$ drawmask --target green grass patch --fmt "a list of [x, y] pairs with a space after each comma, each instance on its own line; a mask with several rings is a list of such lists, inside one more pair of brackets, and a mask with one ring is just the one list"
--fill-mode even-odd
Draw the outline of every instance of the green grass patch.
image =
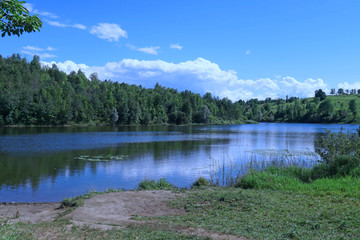
[[245, 189], [230, 187], [225, 188], [218, 187], [214, 188], [202, 189], [189, 191], [186, 197], [182, 197], [172, 202], [172, 206], [177, 207], [183, 207], [187, 210], [187, 215], [177, 216], [172, 216], [153, 218], [158, 221], [175, 224], [188, 227], [198, 227], [208, 229], [212, 231], [258, 239], [360, 239], [360, 203], [359, 198], [352, 198], [336, 195], [325, 195], [307, 194], [303, 191], [298, 192], [290, 191]]
[[161, 178], [157, 181], [153, 180], [144, 180], [139, 183], [138, 188], [140, 190], [171, 190], [175, 188], [172, 184], [166, 181], [165, 178]]
[[240, 179], [235, 186], [246, 189], [258, 189], [262, 190], [266, 189], [291, 191], [295, 193], [301, 193], [301, 194], [318, 196], [323, 195], [333, 195], [347, 197], [353, 197], [360, 198], [360, 178], [352, 176], [329, 178], [321, 178], [312, 180], [312, 172], [318, 168], [309, 169], [294, 167], [270, 167], [261, 171], [251, 171]]
[[173, 230], [165, 229], [155, 226], [131, 226], [119, 229], [115, 228], [108, 230], [101, 230], [88, 227], [73, 226], [69, 220], [62, 219], [52, 222], [43, 223], [37, 224], [26, 224], [20, 223], [7, 225], [2, 233], [0, 229], [0, 240], [16, 240], [20, 239], [27, 240], [34, 240], [48, 236], [52, 239], [101, 239], [169, 239], [205, 239], [200, 237], [187, 235], [182, 234]]

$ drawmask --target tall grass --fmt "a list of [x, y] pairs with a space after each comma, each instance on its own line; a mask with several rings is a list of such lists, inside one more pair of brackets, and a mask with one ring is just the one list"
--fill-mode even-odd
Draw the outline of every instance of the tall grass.
[[224, 156], [221, 161], [219, 161], [212, 159], [211, 171], [209, 180], [212, 185], [219, 186], [232, 186], [236, 185], [240, 178], [248, 173], [248, 172], [256, 170], [257, 171], [265, 169], [272, 166], [283, 167], [300, 167], [305, 169], [314, 166], [320, 159], [319, 155], [310, 151], [298, 151], [278, 150], [270, 149], [268, 150], [257, 150], [250, 152], [249, 156], [250, 160], [246, 161], [246, 157], [241, 156], [236, 159], [231, 159], [227, 156]]

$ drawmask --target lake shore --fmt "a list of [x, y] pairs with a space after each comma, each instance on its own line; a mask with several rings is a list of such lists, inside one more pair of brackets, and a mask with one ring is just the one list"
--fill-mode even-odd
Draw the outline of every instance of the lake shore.
[[[321, 190], [316, 192], [304, 191], [245, 189], [234, 187], [211, 187], [202, 186], [192, 189], [152, 190], [111, 192], [105, 193], [91, 193], [79, 197], [76, 201], [65, 200], [61, 203], [32, 203], [0, 204], [0, 222], [4, 233], [16, 235], [21, 234], [22, 239], [81, 239], [85, 236], [91, 239], [162, 239], [166, 238], [189, 239], [284, 239], [292, 238], [307, 239], [331, 239], [340, 237], [344, 239], [355, 239], [360, 237], [360, 231], [357, 227], [360, 220], [359, 208], [360, 198], [338, 194], [334, 192]], [[63, 207], [66, 201], [69, 207]]]

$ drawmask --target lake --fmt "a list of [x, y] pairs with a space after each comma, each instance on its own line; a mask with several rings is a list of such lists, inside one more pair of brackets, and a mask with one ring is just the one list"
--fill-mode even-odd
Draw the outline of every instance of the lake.
[[359, 125], [262, 123], [261, 124], [218, 126], [163, 126], [141, 127], [108, 127], [26, 128], [0, 128], [0, 202], [37, 202], [60, 201], [65, 198], [79, 195], [93, 190], [102, 191], [110, 188], [127, 190], [136, 188], [141, 180], [165, 178], [177, 187], [189, 187], [200, 175], [221, 184], [228, 182], [238, 174], [246, 172], [249, 167], [259, 168], [274, 164], [284, 165], [291, 164], [310, 166], [320, 158], [314, 151], [315, 140], [323, 135], [325, 130], [338, 131], [342, 128], [346, 130], [355, 130]]

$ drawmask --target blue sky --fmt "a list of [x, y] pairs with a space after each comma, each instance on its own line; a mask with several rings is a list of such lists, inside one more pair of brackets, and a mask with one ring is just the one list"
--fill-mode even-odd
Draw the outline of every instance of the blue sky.
[[33, 0], [27, 2], [27, 7], [33, 15], [38, 13], [43, 22], [43, 27], [40, 32], [1, 38], [0, 54], [5, 57], [18, 52], [30, 60], [34, 54], [39, 55], [44, 66], [56, 63], [61, 70], [68, 72], [80, 69], [88, 75], [96, 71], [100, 79], [104, 79], [151, 87], [157, 82], [164, 86], [175, 88], [181, 91], [186, 89], [202, 94], [208, 91], [219, 97], [227, 97], [232, 100], [256, 98], [293, 96], [304, 97], [313, 96], [315, 90], [321, 88], [328, 92], [330, 88], [360, 89], [360, 1], [356, 0], [282, 0], [226, 0], [222, 1], [206, 0], [188, 1], [110, 0], [97, 1], [93, 0], [58, 1]]

